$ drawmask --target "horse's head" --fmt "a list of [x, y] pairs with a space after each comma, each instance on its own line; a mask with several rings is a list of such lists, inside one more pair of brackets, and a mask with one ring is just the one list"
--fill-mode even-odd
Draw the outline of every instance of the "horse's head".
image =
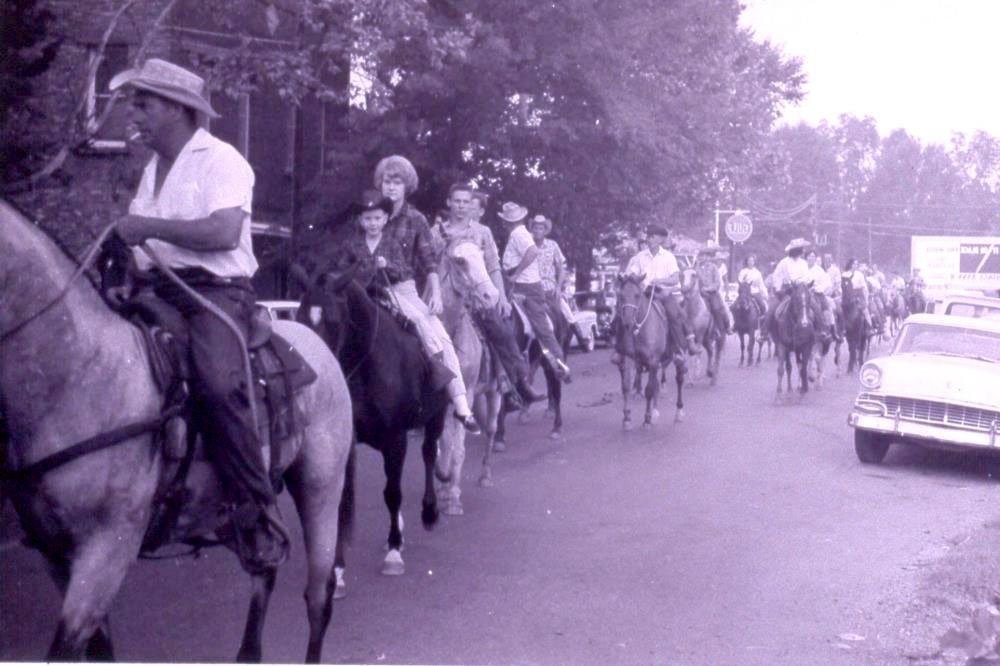
[[340, 357], [351, 325], [351, 316], [356, 307], [352, 305], [351, 300], [369, 300], [365, 291], [354, 279], [355, 275], [360, 264], [354, 257], [344, 257], [333, 264], [332, 269], [319, 275], [303, 298], [297, 316], [298, 321], [314, 329], [327, 343], [336, 356]]
[[737, 297], [733, 305], [733, 309], [747, 309], [751, 306], [752, 300], [751, 284], [747, 282], [738, 282]]
[[445, 251], [444, 258], [453, 287], [461, 296], [472, 300], [476, 307], [487, 308], [493, 307], [499, 302], [499, 293], [487, 270], [483, 252], [474, 240], [461, 239], [448, 245]]
[[700, 291], [700, 279], [695, 268], [687, 268], [680, 271], [680, 283], [682, 291], [686, 294], [692, 293], [696, 291]]
[[804, 283], [801, 282], [792, 284], [789, 309], [790, 313], [797, 323], [802, 324], [808, 324], [810, 291], [812, 283]]
[[635, 326], [638, 320], [638, 313], [642, 306], [644, 290], [643, 284], [644, 276], [632, 274], [622, 274], [617, 277], [617, 316], [622, 323], [629, 331]]

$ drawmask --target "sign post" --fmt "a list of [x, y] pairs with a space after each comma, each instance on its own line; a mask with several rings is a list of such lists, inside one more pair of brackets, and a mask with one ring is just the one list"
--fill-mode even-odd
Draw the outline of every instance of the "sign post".
[[724, 229], [726, 235], [730, 242], [729, 273], [727, 280], [732, 281], [735, 270], [735, 247], [737, 243], [745, 242], [751, 235], [753, 230], [753, 226], [752, 222], [748, 216], [742, 212], [737, 212], [727, 219]]

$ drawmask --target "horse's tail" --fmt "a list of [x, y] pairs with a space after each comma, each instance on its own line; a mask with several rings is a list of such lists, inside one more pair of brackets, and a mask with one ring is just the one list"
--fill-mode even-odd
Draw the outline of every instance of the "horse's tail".
[[355, 472], [356, 462], [355, 447], [352, 442], [346, 465], [344, 482], [338, 516], [338, 533], [343, 543], [348, 544], [352, 542], [355, 508]]

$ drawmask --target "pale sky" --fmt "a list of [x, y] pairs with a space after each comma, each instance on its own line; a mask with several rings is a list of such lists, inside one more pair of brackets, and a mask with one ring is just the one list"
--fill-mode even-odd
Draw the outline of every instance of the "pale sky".
[[883, 136], [900, 127], [923, 142], [946, 143], [954, 130], [969, 134], [978, 129], [1000, 137], [1000, 0], [742, 0], [746, 7], [741, 22], [788, 55], [800, 58], [807, 78], [806, 97], [799, 106], [785, 109], [785, 121], [815, 124], [822, 120], [834, 122], [841, 113], [874, 117]]

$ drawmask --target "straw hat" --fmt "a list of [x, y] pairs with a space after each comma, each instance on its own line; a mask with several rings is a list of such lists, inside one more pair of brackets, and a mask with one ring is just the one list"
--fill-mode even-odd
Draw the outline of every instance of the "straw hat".
[[123, 71], [114, 76], [109, 83], [109, 90], [114, 91], [126, 85], [156, 94], [205, 114], [212, 118], [218, 118], [219, 114], [213, 108], [204, 96], [205, 83], [203, 78], [184, 68], [166, 61], [154, 58], [145, 61], [140, 68], [134, 68]]
[[529, 228], [533, 228], [537, 225], [541, 224], [544, 228], [544, 234], [547, 235], [551, 232], [553, 225], [551, 220], [544, 215], [538, 214], [532, 218], [529, 224]]
[[789, 252], [794, 249], [803, 249], [809, 246], [811, 244], [803, 238], [794, 238], [785, 248], [785, 253]]
[[528, 214], [528, 209], [514, 202], [505, 202], [502, 206], [501, 211], [497, 216], [506, 221], [512, 223], [521, 222]]

